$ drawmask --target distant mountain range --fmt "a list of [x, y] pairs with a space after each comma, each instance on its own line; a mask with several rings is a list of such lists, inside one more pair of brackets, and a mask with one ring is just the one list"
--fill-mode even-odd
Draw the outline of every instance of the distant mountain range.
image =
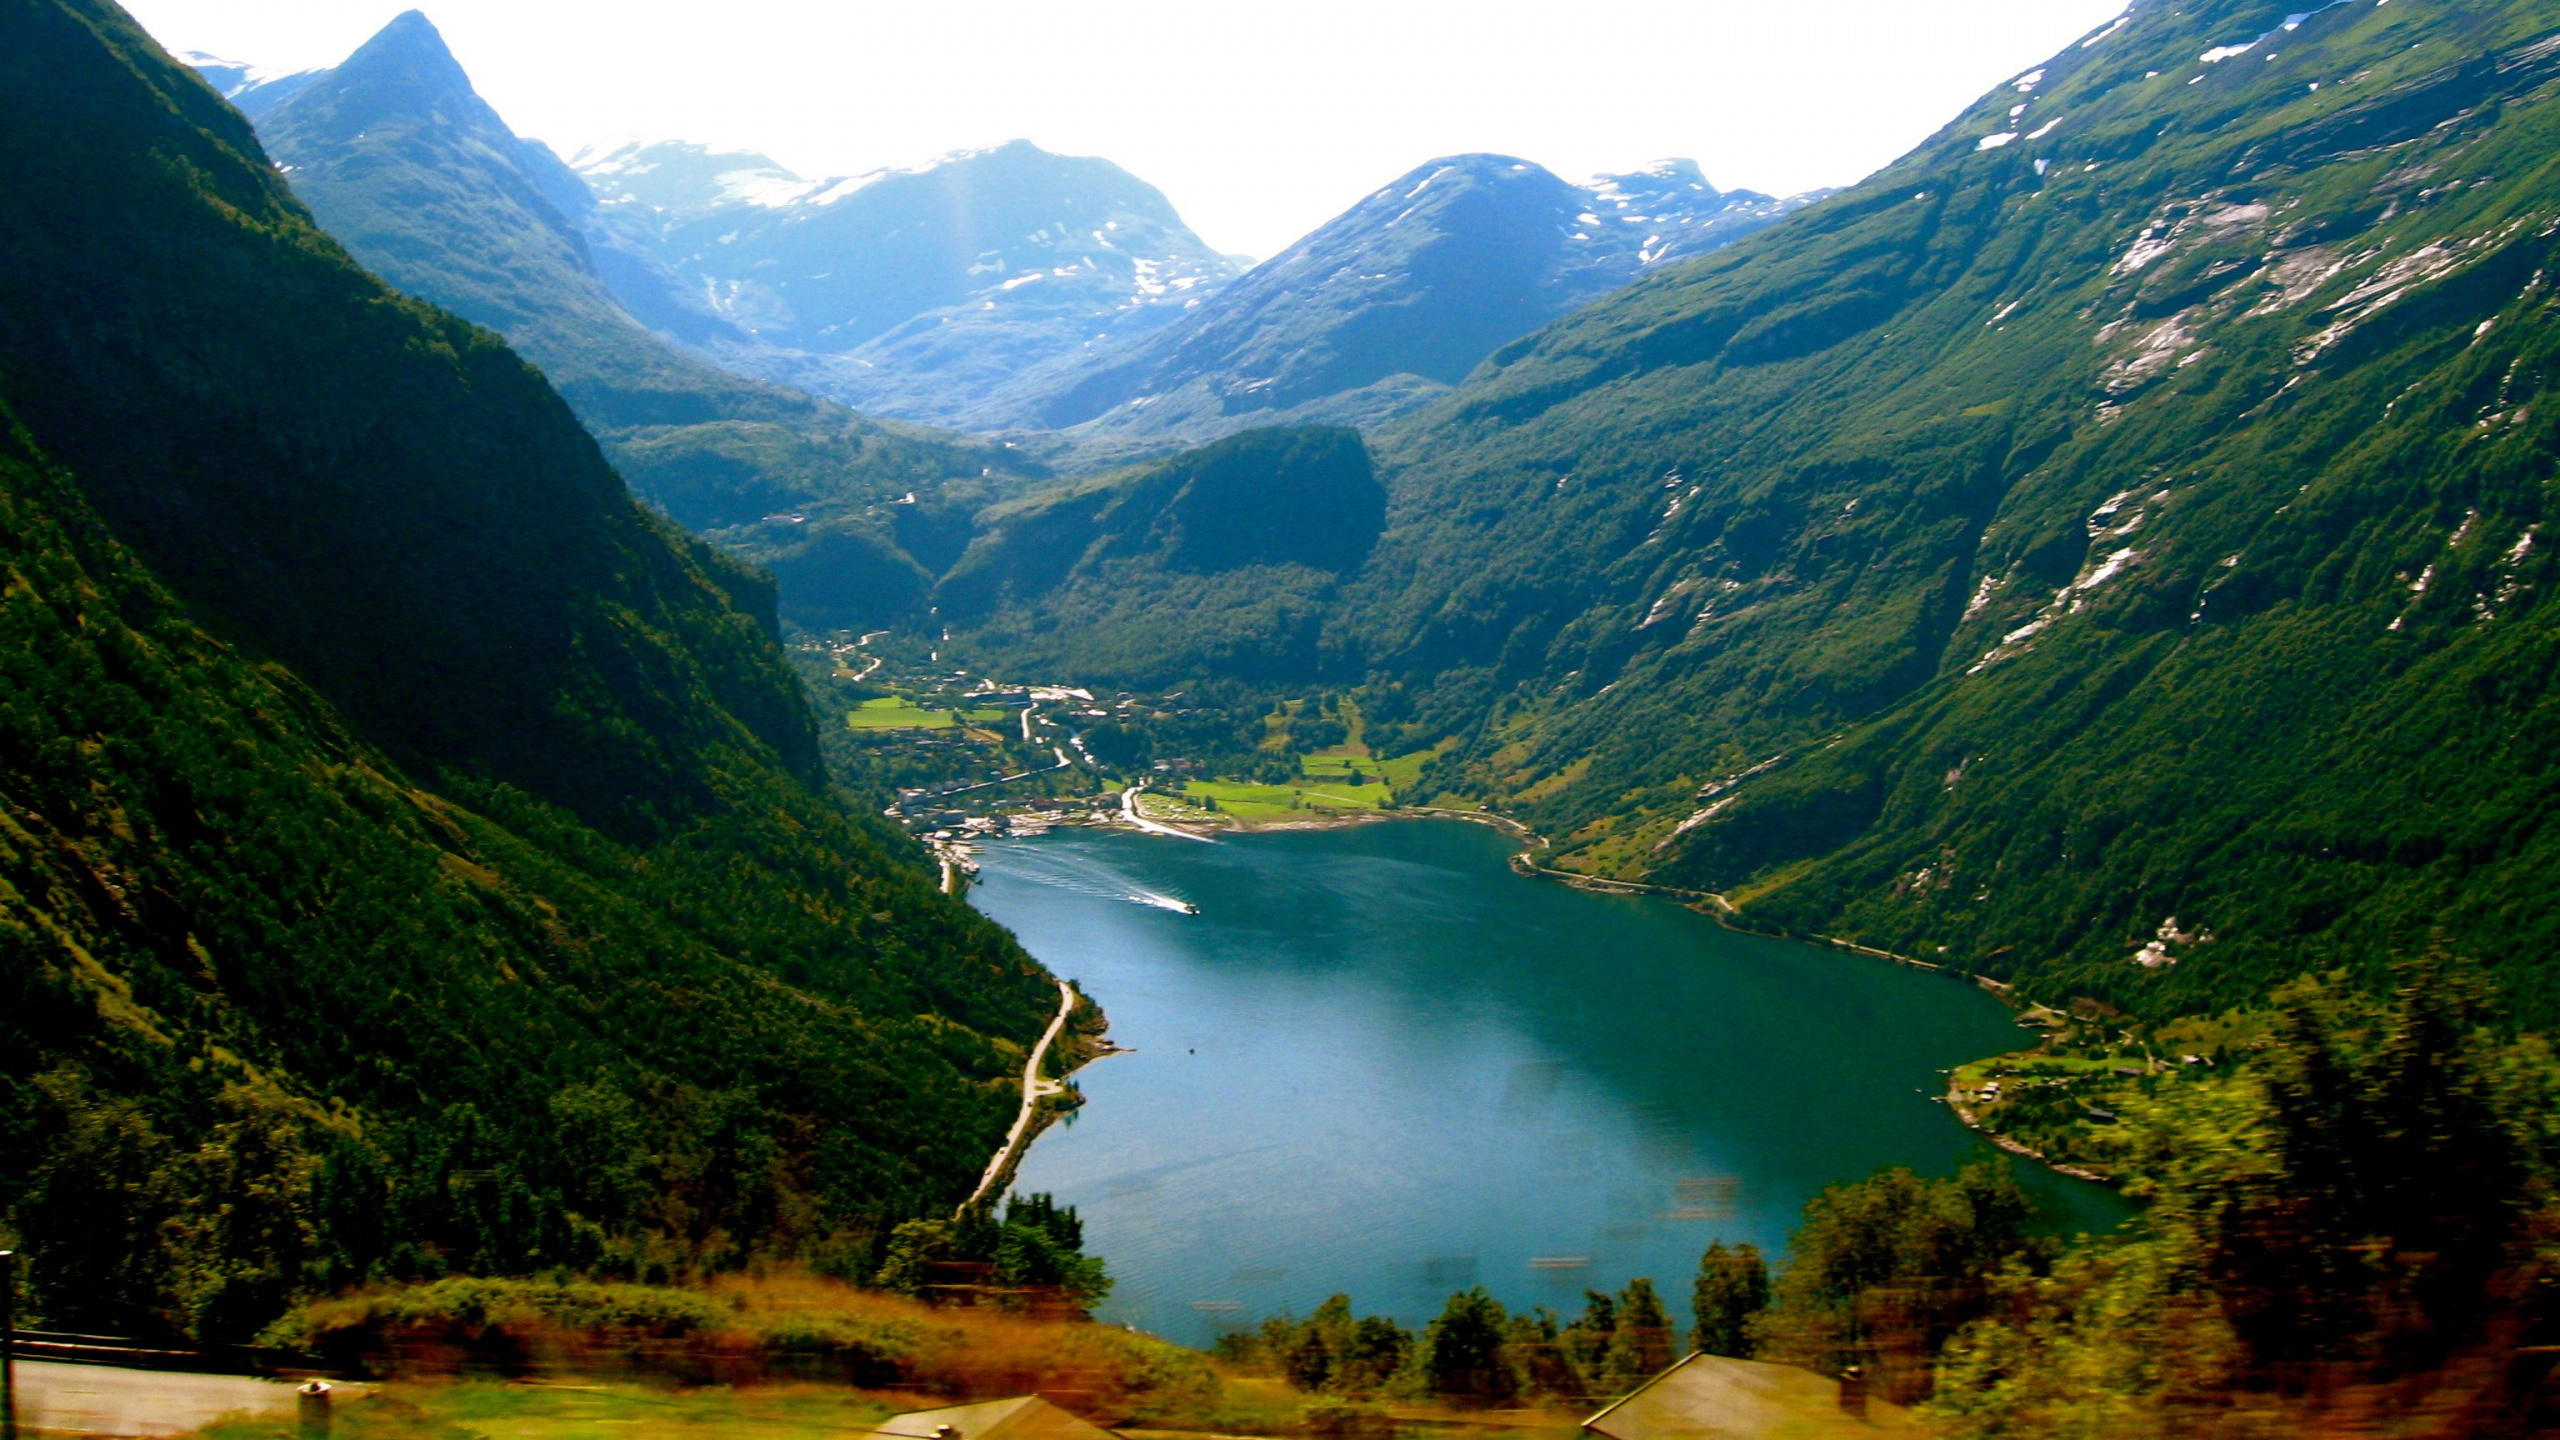
[[735, 367], [890, 416], [996, 430], [1055, 430], [1081, 424], [1121, 436], [1206, 436], [1280, 418], [1374, 423], [1437, 395], [1502, 344], [1656, 266], [1720, 246], [1816, 199], [1719, 192], [1686, 160], [1573, 185], [1511, 156], [1456, 156], [1418, 168], [1261, 267], [1212, 253], [1156, 190], [1108, 161], [1060, 156], [1020, 140], [909, 170], [809, 180], [758, 154], [723, 154], [686, 143], [624, 143], [580, 151], [570, 164], [596, 191], [603, 249], [646, 252], [654, 272], [603, 272], [635, 315]]
[[[1245, 270], [1244, 261], [1209, 250], [1159, 192], [1106, 160], [1056, 155], [1020, 140], [993, 149], [955, 153], [918, 168], [806, 181], [759, 155], [714, 153], [680, 142], [583, 150], [571, 162], [601, 198], [596, 220], [613, 235], [640, 243], [730, 330], [696, 342], [729, 364], [817, 391], [870, 411], [939, 423], [975, 423], [996, 412], [988, 402], [1030, 371], [1092, 352], [1159, 325]], [[625, 288], [624, 300], [652, 324], [667, 324], [667, 305], [653, 289]]]
[[[933, 577], [905, 551], [897, 527], [911, 512], [886, 503], [910, 493], [937, 500], [946, 486], [960, 486], [962, 509], [988, 479], [1033, 471], [1008, 449], [869, 420], [797, 390], [732, 373], [670, 335], [716, 347], [724, 322], [704, 312], [691, 325], [670, 298], [683, 288], [640, 247], [619, 245], [584, 182], [542, 144], [517, 136], [477, 94], [431, 22], [416, 11], [403, 14], [335, 69], [262, 82], [238, 80], [243, 68], [199, 59], [200, 72], [232, 83], [234, 97], [253, 100], [259, 136], [295, 191], [333, 237], [398, 288], [502, 333], [546, 373], [638, 493], [681, 523], [774, 570], [789, 591], [788, 613], [810, 624], [869, 624], [922, 606]], [[658, 296], [662, 335], [635, 319], [609, 279], [634, 296]]]
[[1717, 191], [1688, 160], [1663, 161], [1643, 171], [1571, 185], [1538, 165], [1503, 155], [1466, 155], [1434, 161], [1406, 174], [1230, 286], [1207, 296], [1170, 325], [1038, 385], [1019, 417], [1037, 425], [1199, 437], [1257, 424], [1318, 420], [1375, 423], [1415, 407], [1458, 382], [1499, 347], [1661, 265], [1718, 248], [1817, 199]]
[[740, 369], [823, 393], [876, 413], [980, 429], [1092, 429], [1119, 435], [1201, 437], [1279, 418], [1373, 421], [1404, 411], [1454, 382], [1501, 344], [1655, 266], [1720, 246], [1813, 200], [1716, 191], [1687, 160], [1577, 186], [1511, 157], [1460, 156], [1422, 166], [1261, 267], [1209, 251], [1158, 192], [1106, 161], [1056, 155], [1019, 141], [910, 169], [834, 180], [805, 180], [763, 156], [667, 142], [589, 148], [571, 162], [598, 194], [605, 249], [647, 251], [662, 275], [605, 271], [631, 312]]
[[[332, 69], [275, 76], [217, 56], [187, 60], [254, 122], [296, 193], [351, 252], [398, 287], [502, 332], [550, 376], [643, 499], [778, 575], [786, 615], [813, 625], [870, 625], [919, 611], [968, 540], [972, 513], [1055, 465], [1083, 469], [1282, 419], [1381, 423], [1438, 395], [1507, 341], [1644, 273], [1766, 226], [1806, 201], [1716, 190], [1685, 160], [1575, 185], [1509, 157], [1464, 156], [1421, 167], [1267, 264], [1252, 268], [1203, 244], [1159, 192], [1105, 160], [1055, 155], [1021, 141], [908, 169], [812, 181], [760, 155], [668, 142], [589, 146], [568, 163], [515, 131], [480, 97], [428, 18], [412, 10]], [[982, 443], [862, 418], [833, 400], [876, 414], [1005, 433], [1016, 443]]]

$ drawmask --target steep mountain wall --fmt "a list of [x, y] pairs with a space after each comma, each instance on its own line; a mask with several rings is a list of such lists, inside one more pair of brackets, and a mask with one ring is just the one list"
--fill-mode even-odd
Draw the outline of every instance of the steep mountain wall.
[[1728, 892], [1749, 920], [1829, 933], [2150, 1009], [2207, 1005], [2255, 993], [2274, 975], [2445, 944], [2533, 967], [2554, 927], [2541, 822], [2554, 750], [2548, 516], [2557, 432], [2549, 404], [2560, 39], [2547, 6], [2341, 3], [2311, 11], [2228, 0], [2174, 8], [2153, 2], [1991, 95], [1900, 164], [1765, 235], [1636, 285], [1512, 346], [1439, 407], [1379, 442], [1393, 498], [1388, 536], [1337, 612], [1345, 651], [1418, 689], [1435, 726], [1478, 736], [1438, 780], [1521, 808], [1577, 867]]
[[384, 287], [313, 226], [238, 115], [104, 0], [7, 0], [0, 8], [0, 236], [12, 258], [0, 294], [0, 1066], [0, 1228], [29, 1259], [33, 1311], [56, 1326], [244, 1338], [292, 1298], [369, 1276], [734, 1263], [755, 1252], [860, 1255], [888, 1224], [965, 1195], [1012, 1113], [1004, 1082], [1055, 1001], [1048, 979], [1001, 932], [935, 891], [916, 854], [823, 785], [807, 709], [770, 635], [770, 592], [637, 508], [561, 400], [494, 336]]

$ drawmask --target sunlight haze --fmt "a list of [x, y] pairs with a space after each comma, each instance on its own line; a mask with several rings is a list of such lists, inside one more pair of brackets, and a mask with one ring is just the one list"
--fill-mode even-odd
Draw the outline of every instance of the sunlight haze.
[[[1051, 151], [1104, 156], [1160, 188], [1207, 241], [1225, 250], [1266, 257], [1397, 175], [1436, 156], [1471, 151], [1514, 153], [1571, 178], [1686, 155], [1717, 185], [1783, 194], [1852, 183], [1920, 141], [1976, 96], [2120, 13], [2122, 0], [1848, 0], [1821, 6], [1754, 3], [1415, 4], [1124, 4], [1088, 11], [999, 1], [966, 7], [741, 0], [715, 6], [657, 0], [611, 5], [529, 0], [429, 0], [423, 5], [483, 94], [515, 128], [565, 155], [603, 138], [681, 139], [761, 152], [810, 177], [916, 164], [945, 152], [1027, 138]], [[402, 0], [138, 0], [130, 7], [164, 45], [285, 71], [332, 66], [408, 5]]]

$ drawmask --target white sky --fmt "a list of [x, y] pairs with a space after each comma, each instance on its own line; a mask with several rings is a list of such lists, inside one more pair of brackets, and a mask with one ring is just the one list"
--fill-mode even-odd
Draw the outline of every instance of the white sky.
[[1995, 85], [2030, 68], [2122, 12], [2124, 0], [1269, 0], [531, 0], [124, 0], [162, 44], [284, 70], [332, 65], [411, 3], [435, 21], [481, 92], [517, 130], [568, 154], [589, 140], [629, 134], [759, 150], [808, 176], [848, 174], [1023, 137], [1054, 151], [1105, 156], [1159, 187], [1212, 246], [1266, 257], [1405, 170], [1445, 153], [1495, 150], [1535, 161], [1571, 178], [1689, 155], [1718, 186], [1784, 193], [1853, 182], [1901, 154]]

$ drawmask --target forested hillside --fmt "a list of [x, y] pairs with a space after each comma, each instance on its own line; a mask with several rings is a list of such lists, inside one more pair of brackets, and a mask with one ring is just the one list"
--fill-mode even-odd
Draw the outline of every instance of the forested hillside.
[[1003, 933], [937, 893], [911, 850], [825, 788], [808, 710], [773, 641], [765, 584], [639, 510], [559, 397], [493, 335], [384, 287], [314, 227], [239, 116], [105, 0], [6, 0], [0, 7], [0, 310], [0, 668], [0, 1239], [28, 1253], [31, 1315], [52, 1325], [244, 1338], [296, 1296], [361, 1278], [570, 1266], [633, 1273], [784, 1251], [862, 1265], [892, 1223], [964, 1197], [1010, 1119], [1021, 1052], [1056, 1003], [1052, 985]]
[[974, 536], [935, 591], [940, 611], [1007, 666], [1129, 683], [1180, 673], [1273, 683], [1321, 669], [1317, 648], [1325, 616], [1378, 539], [1386, 498], [1358, 432], [1338, 426], [1249, 430], [1164, 462], [1061, 482], [973, 516]]
[[[1615, 295], [1502, 352], [1446, 402], [1376, 441], [1391, 497], [1388, 533], [1333, 615], [1337, 676], [1394, 685], [1417, 706], [1419, 733], [1467, 738], [1430, 776], [1446, 791], [1505, 804], [1556, 838], [1557, 864], [1726, 893], [1748, 923], [1831, 934], [2159, 1013], [2245, 999], [2286, 973], [2445, 945], [2537, 971], [2560, 923], [2548, 876], [2555, 731], [2549, 518], [2560, 417], [2549, 403], [2560, 221], [2560, 14], [2544, 3], [2145, 4], [2000, 90], [1897, 165], [1784, 225]], [[2510, 987], [2535, 1024], [2560, 1014], [2548, 983]]]

